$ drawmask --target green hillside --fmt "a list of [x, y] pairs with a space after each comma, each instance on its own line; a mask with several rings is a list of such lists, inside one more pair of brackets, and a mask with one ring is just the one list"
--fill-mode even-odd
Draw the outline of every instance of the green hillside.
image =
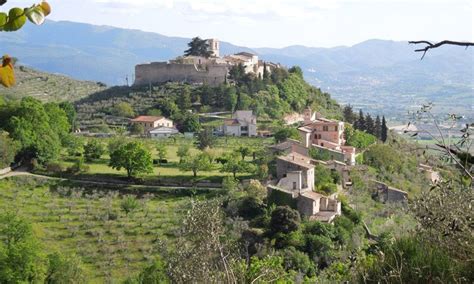
[[40, 71], [23, 66], [15, 67], [15, 69], [17, 84], [13, 87], [8, 89], [0, 86], [0, 96], [3, 96], [7, 99], [18, 99], [23, 97], [30, 96], [43, 101], [75, 101], [88, 96], [89, 95], [106, 89], [105, 85], [101, 83], [88, 81], [79, 81], [63, 75], [57, 74], [53, 74]]

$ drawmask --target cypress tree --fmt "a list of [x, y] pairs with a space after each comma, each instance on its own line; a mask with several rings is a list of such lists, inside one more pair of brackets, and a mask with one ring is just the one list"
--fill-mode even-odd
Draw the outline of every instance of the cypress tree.
[[362, 110], [359, 110], [359, 116], [354, 126], [355, 126], [355, 128], [362, 131], [366, 130], [366, 127], [364, 115]]
[[375, 121], [374, 130], [374, 135], [379, 139], [381, 139], [381, 127], [382, 129], [381, 121], [379, 116], [378, 114]]
[[374, 121], [369, 113], [368, 115], [367, 113], [365, 120], [365, 129], [367, 133], [374, 135], [375, 131]]
[[381, 134], [381, 140], [385, 143], [387, 139], [388, 133], [388, 129], [386, 125], [386, 121], [384, 115], [382, 119]]
[[351, 124], [355, 123], [356, 117], [353, 111], [353, 109], [351, 105], [349, 104], [350, 105], [346, 105], [343, 110], [344, 121], [349, 123]]

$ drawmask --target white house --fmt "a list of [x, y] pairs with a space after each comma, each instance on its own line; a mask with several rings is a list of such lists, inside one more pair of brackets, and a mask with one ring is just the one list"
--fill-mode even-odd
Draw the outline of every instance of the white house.
[[172, 127], [161, 126], [156, 128], [155, 128], [148, 131], [148, 136], [151, 138], [158, 139], [171, 137], [171, 136], [179, 134], [179, 132], [176, 128]]
[[254, 116], [252, 111], [245, 111], [239, 110], [233, 114], [231, 119], [224, 119], [223, 131], [224, 135], [230, 136], [249, 137], [253, 137], [257, 136], [257, 119], [255, 115]]
[[149, 130], [154, 129], [160, 126], [167, 127], [173, 127], [173, 121], [164, 117], [160, 116], [138, 116], [130, 121], [132, 125], [133, 124], [138, 124], [143, 126], [145, 131], [143, 132], [148, 133]]

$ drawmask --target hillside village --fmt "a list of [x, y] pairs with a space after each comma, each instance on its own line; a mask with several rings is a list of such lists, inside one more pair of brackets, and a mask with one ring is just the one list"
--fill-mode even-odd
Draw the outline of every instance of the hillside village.
[[[231, 283], [274, 283], [273, 276], [289, 283], [337, 283], [369, 277], [376, 280], [381, 270], [376, 266], [391, 261], [384, 270], [399, 260], [391, 258], [395, 242], [414, 232], [427, 214], [446, 214], [445, 208], [440, 212], [424, 212], [425, 202], [450, 202], [453, 193], [447, 193], [442, 199], [417, 199], [436, 188], [442, 188], [447, 179], [460, 188], [470, 187], [453, 163], [446, 165], [437, 155], [389, 130], [384, 115], [355, 113], [350, 104], [342, 108], [329, 94], [305, 83], [300, 67], [288, 68], [279, 64], [260, 60], [257, 55], [245, 52], [221, 56], [218, 40], [193, 38], [185, 55], [166, 61], [136, 65], [134, 86], [99, 88], [95, 93], [74, 102], [43, 102], [31, 97], [0, 102], [0, 211], [17, 211], [45, 231], [38, 237], [45, 246], [59, 251], [47, 256], [53, 260], [64, 261], [88, 277], [84, 282], [112, 282], [116, 279], [130, 283], [148, 283], [145, 277], [157, 277], [149, 283], [173, 283], [204, 282], [209, 279], [227, 279], [226, 269], [240, 271], [242, 281], [223, 281]], [[460, 234], [469, 244], [466, 221], [450, 221], [448, 236]], [[416, 238], [405, 244], [411, 250], [423, 249]], [[468, 204], [459, 204], [457, 198], [452, 205], [452, 210], [466, 210]], [[449, 271], [456, 271], [456, 277], [468, 277], [453, 268], [457, 263], [446, 264]], [[37, 263], [46, 263], [40, 254], [33, 254]], [[423, 258], [422, 264], [426, 269], [428, 261]], [[445, 249], [449, 245], [436, 242]], [[414, 203], [420, 205], [412, 212]]]

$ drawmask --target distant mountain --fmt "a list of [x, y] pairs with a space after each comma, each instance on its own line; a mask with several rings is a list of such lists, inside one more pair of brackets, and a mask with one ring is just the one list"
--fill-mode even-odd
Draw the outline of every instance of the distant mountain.
[[[350, 47], [319, 48], [300, 46], [291, 46], [284, 48], [250, 48], [233, 45], [225, 42], [221, 42], [221, 54], [230, 54], [239, 51], [248, 51], [257, 53], [263, 59], [281, 63], [288, 66], [298, 65], [304, 70], [306, 78], [309, 82], [329, 92], [342, 103], [349, 103], [373, 112], [399, 114], [426, 101], [432, 101], [442, 106], [442, 110], [456, 111], [464, 114], [471, 113], [473, 109], [474, 83], [474, 50], [448, 46], [429, 52], [424, 60], [420, 61], [420, 54], [413, 52], [414, 48], [405, 42], [381, 40], [369, 40]], [[4, 33], [0, 39], [0, 51], [19, 58], [20, 63], [50, 72], [65, 74], [81, 80], [101, 81], [111, 85], [122, 85], [133, 80], [134, 66], [139, 63], [166, 60], [181, 55], [187, 46], [188, 38], [169, 37], [154, 33], [103, 26], [97, 26], [81, 23], [49, 21], [39, 27], [28, 25], [17, 33]]]

